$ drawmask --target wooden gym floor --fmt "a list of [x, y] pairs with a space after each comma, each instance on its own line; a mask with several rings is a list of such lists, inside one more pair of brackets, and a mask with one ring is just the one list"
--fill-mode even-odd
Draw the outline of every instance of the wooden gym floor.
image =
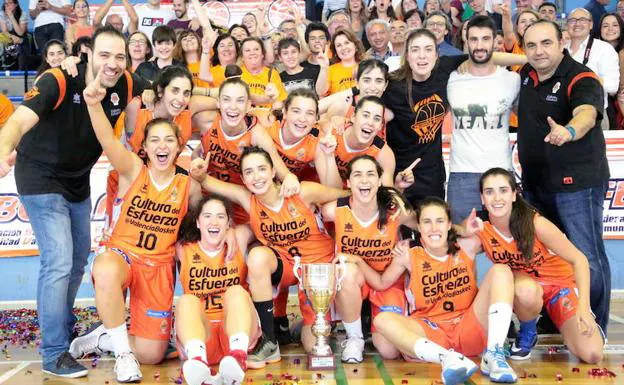
[[[307, 371], [305, 367], [306, 358], [302, 348], [297, 345], [290, 345], [282, 349], [282, 361], [260, 370], [249, 370], [245, 382], [249, 385], [441, 385], [439, 366], [425, 363], [407, 363], [401, 360], [393, 361], [382, 361], [367, 343], [367, 352], [363, 363], [358, 365], [342, 364], [338, 358], [336, 371], [322, 372]], [[557, 337], [541, 338], [532, 359], [524, 362], [511, 362], [520, 378], [518, 384], [564, 384], [568, 385], [605, 384], [624, 384], [624, 302], [614, 302], [611, 309], [612, 313], [609, 329], [609, 344], [606, 349], [605, 360], [599, 365], [591, 365], [581, 364], [560, 346], [561, 341]], [[81, 379], [65, 379], [42, 373], [40, 357], [34, 348], [16, 347], [9, 345], [0, 358], [0, 384], [32, 385], [39, 384], [51, 385], [72, 384], [116, 384], [113, 372], [114, 360], [109, 357], [103, 357], [96, 362], [90, 359], [81, 361], [89, 368], [89, 376]], [[142, 365], [143, 384], [154, 385], [180, 383], [180, 362], [176, 359], [171, 359], [157, 366]], [[589, 376], [588, 370], [606, 367], [614, 376]], [[467, 384], [490, 384], [488, 379], [477, 372]], [[334, 351], [338, 352], [340, 344], [335, 342]], [[338, 339], [344, 338], [344, 334], [339, 334]], [[558, 375], [562, 377], [561, 381], [556, 380]], [[474, 357], [475, 362], [479, 363], [479, 359]]]

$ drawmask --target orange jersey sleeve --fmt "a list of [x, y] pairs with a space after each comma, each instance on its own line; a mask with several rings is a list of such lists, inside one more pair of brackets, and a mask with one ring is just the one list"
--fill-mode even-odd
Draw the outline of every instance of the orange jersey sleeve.
[[378, 272], [383, 272], [391, 262], [393, 257], [391, 253], [398, 239], [398, 222], [389, 218], [387, 224], [381, 229], [378, 228], [378, 218], [377, 216], [367, 223], [364, 223], [356, 217], [350, 206], [350, 198], [346, 197], [338, 199], [336, 208], [334, 221], [335, 225], [336, 254], [342, 254], [358, 256], [362, 258], [366, 263]]
[[7, 98], [4, 94], [0, 93], [0, 128], [1, 128], [11, 115], [13, 113], [14, 109], [14, 108], [11, 102], [8, 97]]
[[221, 320], [223, 316], [223, 295], [230, 286], [240, 285], [246, 288], [247, 267], [242, 254], [238, 249], [230, 261], [225, 258], [226, 249], [221, 250], [217, 255], [211, 256], [206, 253], [198, 242], [182, 246], [182, 253], [179, 257], [180, 261], [180, 280], [184, 294], [192, 294], [198, 297], [204, 305], [206, 317], [210, 320]]
[[160, 190], [153, 184], [149, 175], [148, 167], [144, 166], [130, 188], [122, 199], [115, 205], [119, 207], [113, 210], [117, 213], [108, 247], [113, 248], [119, 248], [127, 252], [134, 259], [141, 263], [147, 264], [162, 263], [172, 263], [175, 252], [175, 246], [181, 222], [187, 211], [191, 181], [190, 177], [180, 173], [176, 174], [173, 180], [164, 189]]
[[478, 290], [474, 261], [461, 250], [454, 255], [449, 255], [443, 263], [429, 254], [424, 248], [417, 246], [410, 249], [411, 269], [409, 285], [409, 296], [413, 316], [430, 319], [434, 321], [441, 321], [453, 319], [471, 307]]
[[221, 126], [221, 118], [218, 114], [214, 119], [212, 127], [204, 134], [201, 140], [202, 148], [204, 154], [211, 153], [210, 160], [208, 167], [208, 173], [212, 176], [223, 181], [243, 185], [242, 178], [240, 172], [240, 160], [243, 148], [252, 144], [252, 133], [251, 129], [257, 124], [257, 118], [251, 118], [248, 129], [236, 136], [231, 137], [226, 135]]
[[335, 151], [335, 160], [342, 180], [346, 182], [348, 178], [347, 171], [348, 163], [354, 158], [361, 155], [369, 155], [376, 158], [379, 153], [386, 143], [381, 137], [377, 136], [374, 138], [372, 144], [364, 150], [358, 151], [349, 148], [346, 141], [344, 132], [342, 135], [335, 135], [337, 143]]
[[304, 170], [309, 167], [310, 162], [314, 161], [317, 146], [319, 139], [319, 129], [313, 128], [309, 134], [293, 145], [286, 145], [282, 137], [282, 129], [284, 122], [276, 122], [268, 128], [268, 132], [273, 140], [277, 150], [288, 169], [295, 175], [300, 178]]
[[307, 207], [298, 194], [281, 200], [279, 207], [270, 208], [261, 203], [256, 196], [252, 194], [250, 208], [250, 226], [256, 237], [263, 245], [270, 247], [293, 264], [293, 255], [301, 255], [301, 263], [327, 263], [332, 260], [334, 253], [334, 242], [324, 229], [321, 219]]
[[[143, 108], [138, 111], [134, 127], [134, 131], [128, 141], [133, 152], [137, 153], [142, 149], [142, 145], [145, 135], [145, 128], [150, 121], [154, 119], [152, 111], [145, 108]], [[192, 117], [189, 110], [185, 110], [175, 117], [173, 121], [180, 130], [181, 140], [181, 146], [185, 146], [192, 134]]]
[[489, 221], [484, 221], [484, 229], [478, 235], [484, 250], [489, 259], [494, 263], [507, 264], [514, 272], [522, 272], [530, 276], [540, 283], [552, 285], [571, 286], [575, 281], [574, 271], [572, 265], [557, 255], [549, 251], [543, 243], [536, 237], [533, 252], [533, 257], [530, 261], [526, 261], [513, 238], [508, 238], [499, 233]]
[[328, 93], [329, 95], [345, 90], [349, 89], [356, 86], [356, 82], [354, 72], [357, 67], [357, 65], [346, 67], [340, 63], [337, 63], [330, 66], [328, 72], [328, 76], [329, 88]]

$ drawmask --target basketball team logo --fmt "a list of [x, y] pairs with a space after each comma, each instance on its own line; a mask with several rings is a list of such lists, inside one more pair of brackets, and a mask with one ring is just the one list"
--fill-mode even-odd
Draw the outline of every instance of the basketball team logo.
[[229, 26], [230, 16], [230, 10], [224, 2], [218, 1], [208, 1], [203, 5], [206, 9], [211, 21], [217, 25], [227, 28]]
[[419, 102], [413, 108], [415, 116], [414, 122], [411, 128], [419, 137], [419, 143], [428, 143], [433, 142], [438, 131], [440, 131], [446, 111], [441, 98], [436, 94]]
[[293, 9], [298, 6], [294, 1], [290, 0], [274, 0], [269, 7], [268, 14], [268, 18], [270, 23], [272, 27], [277, 29], [282, 21], [288, 19], [293, 19]]

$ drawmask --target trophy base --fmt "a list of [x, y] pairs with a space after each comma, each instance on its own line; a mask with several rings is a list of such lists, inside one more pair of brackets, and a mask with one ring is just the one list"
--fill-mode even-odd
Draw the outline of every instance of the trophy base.
[[336, 366], [335, 365], [335, 358], [333, 354], [325, 356], [312, 355], [308, 355], [308, 359], [307, 366], [308, 370], [334, 370]]

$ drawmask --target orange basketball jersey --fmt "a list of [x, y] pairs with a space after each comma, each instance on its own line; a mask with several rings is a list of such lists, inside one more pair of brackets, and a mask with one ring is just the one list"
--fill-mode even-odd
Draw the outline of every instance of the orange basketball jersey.
[[[145, 135], [145, 127], [150, 121], [154, 119], [152, 111], [143, 108], [138, 111], [134, 127], [134, 131], [132, 135], [128, 140], [128, 142], [133, 152], [138, 153], [141, 148]], [[180, 130], [181, 140], [180, 146], [184, 147], [192, 135], [192, 118], [190, 110], [185, 110], [175, 117], [173, 121]]]
[[478, 233], [483, 249], [490, 260], [494, 263], [507, 264], [514, 272], [522, 272], [530, 276], [540, 283], [552, 285], [568, 286], [572, 286], [575, 281], [574, 271], [572, 265], [557, 255], [551, 252], [537, 237], [534, 242], [533, 255], [531, 261], [526, 261], [513, 238], [508, 238], [499, 233], [489, 221], [484, 221], [484, 230]]
[[114, 211], [115, 215], [113, 231], [107, 246], [111, 248], [119, 248], [127, 252], [134, 259], [145, 264], [171, 263], [174, 256], [179, 227], [187, 211], [191, 181], [190, 177], [177, 172], [170, 184], [160, 190], [152, 182], [147, 166], [144, 166], [130, 188], [122, 199], [115, 203]]
[[334, 219], [335, 226], [336, 254], [342, 254], [358, 256], [362, 258], [366, 263], [378, 272], [383, 272], [391, 262], [393, 257], [391, 253], [398, 239], [398, 222], [389, 218], [387, 224], [381, 229], [378, 228], [378, 216], [366, 223], [364, 223], [356, 217], [350, 206], [350, 198], [346, 197], [338, 199]]
[[178, 256], [180, 260], [180, 280], [184, 294], [192, 294], [198, 297], [205, 306], [205, 313], [208, 320], [221, 320], [223, 316], [223, 295], [229, 287], [236, 285], [246, 286], [247, 267], [242, 253], [238, 249], [231, 260], [227, 260], [225, 248], [212, 257], [205, 251], [198, 242], [182, 246], [182, 255]]
[[210, 161], [208, 167], [208, 173], [212, 176], [223, 181], [243, 185], [242, 178], [240, 172], [240, 160], [243, 148], [252, 144], [252, 129], [257, 123], [257, 118], [251, 118], [247, 125], [248, 129], [236, 136], [231, 137], [227, 136], [221, 127], [221, 116], [217, 115], [211, 128], [204, 135], [201, 140], [202, 148], [204, 154], [211, 152]]
[[308, 167], [310, 162], [314, 161], [317, 146], [319, 139], [319, 131], [316, 127], [311, 130], [310, 133], [293, 145], [286, 145], [283, 140], [282, 135], [282, 129], [284, 122], [275, 122], [272, 126], [268, 128], [268, 133], [272, 138], [277, 150], [288, 169], [299, 178], [304, 170]]
[[[348, 163], [354, 158], [361, 155], [369, 155], [375, 158], [384, 146], [385, 142], [380, 136], [376, 136], [370, 146], [363, 150], [359, 151], [348, 148], [346, 141], [344, 132], [342, 135], [335, 135], [336, 137], [337, 145], [335, 151], [335, 159], [342, 180], [345, 181], [348, 179], [347, 168]], [[345, 127], [345, 133], [346, 131], [347, 127]]]
[[465, 311], [470, 308], [477, 293], [477, 282], [474, 261], [460, 249], [455, 255], [448, 255], [446, 261], [442, 262], [431, 256], [423, 247], [417, 246], [410, 249], [411, 270], [409, 283], [410, 301], [412, 316], [429, 319], [433, 321], [445, 321], [455, 318]]
[[332, 260], [334, 253], [334, 243], [332, 238], [328, 235], [323, 227], [322, 222], [305, 204], [298, 195], [282, 199], [278, 207], [271, 208], [261, 203], [256, 196], [252, 195], [250, 205], [250, 226], [256, 237], [261, 243], [277, 251], [281, 257], [293, 263], [294, 255], [301, 255], [301, 263], [327, 263]]

